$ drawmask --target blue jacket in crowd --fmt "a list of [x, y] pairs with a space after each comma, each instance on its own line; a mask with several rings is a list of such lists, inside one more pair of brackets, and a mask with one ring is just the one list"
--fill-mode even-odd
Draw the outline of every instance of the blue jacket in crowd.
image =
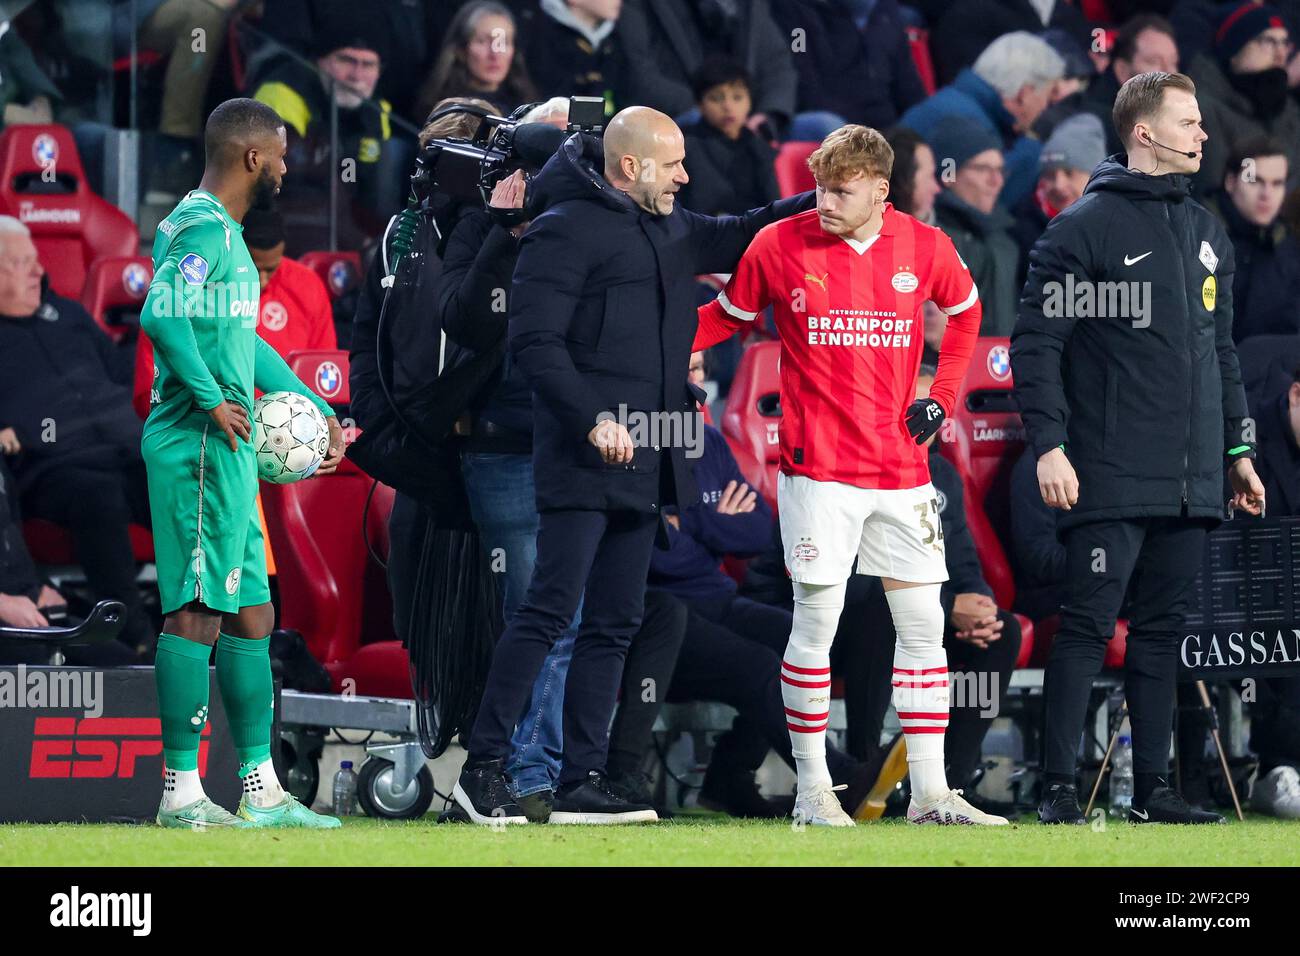
[[[899, 123], [928, 139], [934, 129], [948, 117], [961, 116], [975, 120], [1001, 138], [1004, 144], [1005, 182], [998, 203], [1009, 211], [1035, 188], [1039, 170], [1039, 161], [1042, 145], [1039, 141], [1016, 132], [1014, 119], [1004, 106], [996, 89], [967, 68], [960, 73], [952, 84], [937, 91], [934, 95], [906, 111]], [[935, 157], [941, 172], [943, 157]]]
[[669, 531], [669, 548], [652, 552], [649, 582], [650, 587], [666, 590], [685, 600], [724, 598], [736, 591], [737, 585], [720, 567], [723, 557], [729, 554], [745, 557], [766, 549], [772, 540], [773, 518], [771, 510], [762, 497], [757, 497], [754, 511], [735, 515], [719, 514], [716, 508], [729, 481], [748, 483], [721, 433], [710, 425], [704, 428], [704, 453], [694, 463], [694, 476], [701, 493], [696, 502], [678, 510], [680, 528]]

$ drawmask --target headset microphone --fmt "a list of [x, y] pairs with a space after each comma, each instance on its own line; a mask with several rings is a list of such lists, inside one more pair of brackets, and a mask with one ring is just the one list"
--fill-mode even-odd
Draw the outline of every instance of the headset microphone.
[[1176, 149], [1157, 142], [1148, 136], [1148, 143], [1154, 146], [1166, 149], [1183, 155], [1190, 159], [1196, 158], [1196, 153], [1193, 151], [1185, 151]]

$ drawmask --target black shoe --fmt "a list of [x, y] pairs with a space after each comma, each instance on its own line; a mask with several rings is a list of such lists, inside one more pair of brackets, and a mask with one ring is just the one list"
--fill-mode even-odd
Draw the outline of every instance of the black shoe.
[[622, 772], [615, 770], [607, 769], [608, 784], [615, 794], [630, 803], [652, 806], [660, 819], [671, 819], [672, 814], [662, 807], [658, 806], [652, 794], [651, 778], [639, 770]]
[[483, 825], [524, 824], [529, 821], [511, 794], [508, 781], [504, 772], [502, 759], [475, 763], [466, 763], [453, 789], [453, 796], [456, 802], [466, 813], [472, 822]]
[[471, 821], [469, 816], [464, 809], [460, 807], [457, 803], [453, 802], [439, 814], [436, 822], [439, 824], [450, 823], [470, 823]]
[[660, 819], [651, 805], [627, 800], [614, 791], [604, 773], [592, 770], [586, 779], [560, 787], [556, 794], [554, 805], [549, 821], [553, 824], [612, 824], [654, 822]]
[[1129, 811], [1129, 822], [1136, 823], [1211, 824], [1221, 824], [1225, 822], [1224, 817], [1217, 813], [1198, 809], [1190, 806], [1178, 792], [1166, 786], [1154, 789], [1141, 809], [1133, 805]]
[[754, 772], [732, 767], [720, 767], [711, 763], [707, 769], [697, 801], [701, 807], [726, 813], [733, 817], [748, 819], [777, 819], [786, 815], [760, 794]]
[[516, 797], [515, 802], [519, 806], [530, 823], [547, 823], [552, 811], [554, 802], [554, 793], [549, 789], [544, 789], [530, 794]]
[[1076, 787], [1071, 784], [1051, 784], [1045, 786], [1043, 798], [1038, 810], [1039, 822], [1046, 824], [1063, 824], [1084, 825], [1088, 822], [1079, 807]]

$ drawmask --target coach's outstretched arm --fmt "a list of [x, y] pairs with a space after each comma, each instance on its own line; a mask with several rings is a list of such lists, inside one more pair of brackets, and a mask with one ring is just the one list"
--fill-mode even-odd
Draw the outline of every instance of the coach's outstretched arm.
[[576, 440], [586, 440], [601, 414], [608, 411], [604, 401], [577, 370], [566, 345], [589, 272], [588, 255], [581, 237], [574, 234], [578, 227], [558, 216], [545, 214], [535, 220], [522, 239], [510, 293], [509, 348], [533, 391], [561, 421]]
[[769, 274], [776, 275], [774, 258], [779, 251], [775, 230], [769, 229], [759, 233], [743, 252], [728, 282], [717, 298], [697, 309], [698, 326], [691, 351], [702, 351], [729, 338], [733, 333], [752, 324], [758, 314], [765, 309], [772, 300], [772, 292], [768, 287], [766, 278]]
[[[187, 307], [203, 303], [204, 288], [203, 282], [191, 283], [180, 270], [181, 261], [192, 255], [197, 257], [210, 256], [213, 249], [224, 249], [225, 231], [221, 223], [215, 219], [182, 225], [173, 238], [167, 255], [156, 271], [140, 316], [141, 327], [153, 343], [155, 351], [192, 394], [196, 405], [209, 412], [226, 400], [214, 377], [199, 352]], [[206, 274], [220, 275], [225, 268], [224, 262], [211, 262]]]
[[728, 273], [733, 271], [747, 248], [763, 227], [793, 215], [816, 208], [816, 191], [808, 191], [751, 210], [740, 216], [704, 216], [680, 207], [676, 213], [689, 221], [694, 266], [696, 273]]

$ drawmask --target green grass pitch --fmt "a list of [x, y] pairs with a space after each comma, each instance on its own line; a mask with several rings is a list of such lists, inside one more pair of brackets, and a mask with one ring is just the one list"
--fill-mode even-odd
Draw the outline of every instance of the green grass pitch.
[[432, 814], [420, 821], [399, 823], [352, 818], [335, 831], [234, 831], [191, 833], [145, 826], [72, 824], [0, 826], [0, 865], [318, 866], [530, 866], [534, 865], [693, 866], [835, 865], [840, 866], [1227, 866], [1296, 865], [1300, 860], [1299, 823], [1257, 818], [1224, 826], [1176, 827], [1108, 823], [1105, 829], [1046, 827], [1027, 821], [1005, 829], [912, 827], [895, 820], [860, 825], [853, 830], [793, 829], [789, 822], [739, 822], [713, 816], [688, 816], [640, 827], [512, 827], [496, 830], [465, 825], [435, 825]]

